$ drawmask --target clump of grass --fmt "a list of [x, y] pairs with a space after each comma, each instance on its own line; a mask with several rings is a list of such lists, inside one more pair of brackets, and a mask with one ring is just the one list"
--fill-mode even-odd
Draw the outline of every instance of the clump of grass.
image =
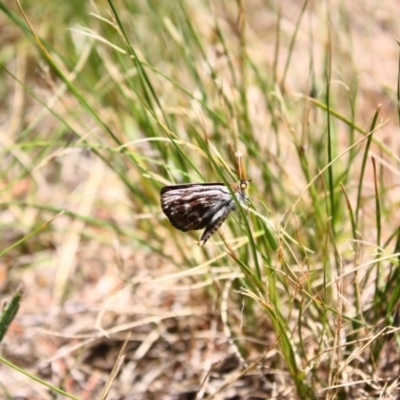
[[[366, 89], [353, 83], [361, 65], [340, 45], [354, 36], [348, 11], [335, 4], [327, 12], [307, 4], [276, 9], [243, 2], [215, 5], [175, 3], [117, 5], [110, 0], [106, 9], [79, 10], [80, 15], [70, 8], [39, 30], [34, 8], [14, 9], [0, 2], [1, 11], [22, 44], [20, 52], [0, 54], [4, 78], [14, 94], [2, 154], [9, 167], [2, 170], [2, 255], [7, 271], [4, 298], [18, 281], [26, 290], [16, 322], [32, 349], [17, 353], [18, 334], [6, 336], [4, 392], [12, 396], [29, 393], [36, 378], [35, 389], [44, 395], [46, 385], [67, 396], [121, 397], [135, 392], [154, 397], [186, 395], [194, 399], [259, 393], [263, 396], [301, 398], [357, 398], [397, 394], [398, 359], [397, 328], [399, 231], [397, 222], [396, 152], [383, 138], [397, 123], [382, 120], [383, 106], [357, 105]], [[159, 189], [166, 184], [188, 182], [230, 182], [238, 180], [234, 152], [243, 153], [246, 174], [251, 180], [252, 206], [233, 215], [203, 248], [196, 245], [198, 232], [184, 234], [168, 224], [159, 207]], [[35, 316], [40, 333], [32, 337], [29, 315]], [[257, 15], [270, 22], [272, 29], [257, 28]], [[32, 375], [18, 388], [12, 383], [26, 372]], [[394, 105], [400, 96], [394, 88], [385, 88]], [[42, 365], [63, 367], [57, 372], [47, 372]], [[315, 32], [311, 17], [325, 27]], [[44, 15], [55, 11], [38, 3]], [[71, 27], [77, 16], [86, 23]], [[28, 67], [36, 61], [35, 73]]]

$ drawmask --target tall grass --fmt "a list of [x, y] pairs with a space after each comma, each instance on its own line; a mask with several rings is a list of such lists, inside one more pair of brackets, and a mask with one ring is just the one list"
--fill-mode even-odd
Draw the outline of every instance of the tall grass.
[[[398, 142], [384, 143], [390, 129], [398, 130], [398, 122], [381, 119], [382, 106], [367, 107], [360, 97], [366, 95], [361, 82], [354, 84], [362, 67], [344, 44], [353, 39], [350, 11], [333, 2], [328, 11], [317, 5], [268, 6], [242, 0], [235, 3], [137, 2], [109, 3], [85, 9], [64, 5], [63, 14], [49, 4], [28, 5], [23, 10], [0, 1], [3, 22], [13, 28], [20, 48], [9, 43], [0, 53], [4, 84], [11, 88], [1, 109], [10, 115], [2, 133], [1, 210], [1, 253], [7, 273], [4, 300], [19, 281], [28, 289], [16, 319], [29, 337], [30, 328], [23, 316], [36, 314], [43, 333], [68, 337], [48, 355], [36, 349], [22, 372], [12, 337], [3, 340], [8, 346], [2, 368], [14, 379], [25, 372], [40, 380], [35, 389], [45, 395], [43, 381], [66, 396], [116, 398], [142, 390], [144, 398], [188, 391], [182, 369], [192, 378], [194, 398], [218, 398], [225, 395], [255, 367], [258, 393], [277, 398], [366, 398], [395, 395], [397, 388], [399, 274], [398, 185]], [[203, 248], [196, 245], [200, 232], [183, 233], [174, 229], [160, 212], [159, 191], [166, 184], [189, 182], [221, 182], [228, 184], [238, 180], [235, 151], [243, 153], [246, 174], [251, 180], [251, 207], [234, 214]], [[94, 346], [100, 341], [118, 349], [126, 338], [120, 354], [113, 353], [111, 367], [102, 365], [101, 378], [91, 387], [85, 384], [96, 375]], [[212, 379], [212, 364], [233, 352], [241, 364], [231, 380], [215, 383]], [[55, 366], [58, 358], [64, 359], [66, 371], [44, 380], [37, 362]], [[13, 387], [11, 378], [4, 383], [4, 392], [16, 397], [23, 387]], [[394, 86], [384, 89], [394, 105], [400, 98]], [[73, 329], [69, 329], [62, 314], [70, 308]], [[181, 361], [173, 374], [168, 359]], [[5, 331], [11, 323], [6, 317], [1, 328]], [[72, 307], [71, 302], [80, 302], [84, 309]], [[173, 344], [184, 346], [184, 356]], [[150, 376], [154, 369], [159, 372], [153, 381]], [[257, 30], [258, 17], [265, 22]], [[183, 385], [176, 389], [179, 375]], [[34, 347], [37, 335], [29, 339]]]

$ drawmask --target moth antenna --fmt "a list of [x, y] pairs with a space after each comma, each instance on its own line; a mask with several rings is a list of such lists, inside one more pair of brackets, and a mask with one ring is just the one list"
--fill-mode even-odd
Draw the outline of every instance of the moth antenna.
[[235, 155], [237, 159], [238, 171], [239, 176], [240, 180], [245, 180], [243, 172], [244, 170], [243, 163], [242, 154], [240, 151], [236, 151]]

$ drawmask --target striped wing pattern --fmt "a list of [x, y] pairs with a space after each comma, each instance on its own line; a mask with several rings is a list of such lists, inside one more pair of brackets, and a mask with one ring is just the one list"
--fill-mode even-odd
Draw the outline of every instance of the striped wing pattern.
[[[187, 184], [168, 186], [161, 188], [161, 206], [163, 211], [173, 226], [178, 229], [185, 232], [187, 231], [205, 229], [199, 242], [200, 245], [204, 245], [209, 238], [221, 225], [232, 211], [236, 210], [236, 204], [228, 188], [223, 183], [206, 183], [204, 184]], [[246, 202], [245, 190], [249, 181], [243, 180], [239, 183], [234, 185], [233, 189], [238, 198], [241, 202]]]

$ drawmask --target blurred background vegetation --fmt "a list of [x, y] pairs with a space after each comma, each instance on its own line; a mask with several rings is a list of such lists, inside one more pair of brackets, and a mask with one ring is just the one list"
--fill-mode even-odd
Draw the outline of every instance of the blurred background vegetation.
[[[0, 2], [0, 147], [2, 162], [0, 175], [0, 298], [4, 306], [0, 326], [0, 389], [4, 398], [219, 399], [398, 398], [399, 394], [399, 223], [399, 98], [398, 3], [394, 0], [357, 2], [229, 1], [89, 1], [49, 2]], [[196, 244], [202, 232], [183, 233], [174, 229], [160, 210], [159, 190], [166, 184], [189, 182], [235, 182], [239, 179], [235, 152], [242, 152], [246, 176], [250, 179], [251, 207], [234, 214], [203, 248]]]

